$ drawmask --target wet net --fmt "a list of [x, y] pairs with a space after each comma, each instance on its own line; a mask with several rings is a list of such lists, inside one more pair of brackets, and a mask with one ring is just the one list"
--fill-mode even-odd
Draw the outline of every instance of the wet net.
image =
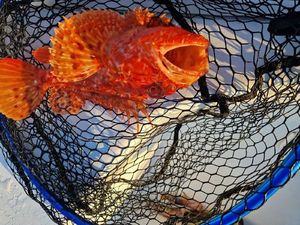
[[[300, 8], [299, 1], [228, 0], [129, 1], [49, 0], [39, 1], [31, 0], [4, 1], [0, 14], [0, 56], [23, 59], [40, 67], [46, 67], [33, 59], [31, 52], [39, 47], [50, 45], [50, 37], [60, 21], [76, 12], [93, 8], [111, 9], [122, 13], [141, 6], [160, 15], [164, 13], [177, 25], [206, 37], [210, 42], [209, 56], [210, 70], [205, 76], [188, 88], [178, 90], [175, 94], [161, 99], [152, 99], [147, 102], [152, 122], [140, 115], [140, 130], [136, 129], [137, 122], [119, 113], [88, 102], [79, 114], [62, 116], [53, 114], [47, 104], [47, 95], [39, 107], [29, 118], [17, 122], [1, 117], [0, 136], [4, 154], [17, 179], [30, 197], [37, 201], [57, 224], [69, 224], [73, 222], [86, 224], [164, 224], [213, 223], [210, 218], [223, 218], [218, 224], [229, 224], [240, 218], [244, 212], [255, 209], [265, 201], [266, 194], [258, 188], [280, 168], [291, 169], [282, 165], [287, 156], [292, 154], [300, 139], [300, 93], [300, 39], [299, 34]], [[268, 190], [283, 185], [288, 179], [283, 182], [269, 182]], [[260, 193], [259, 203], [247, 197]], [[228, 211], [236, 215], [229, 220], [225, 216]], [[235, 212], [232, 207], [242, 202], [241, 208]]]

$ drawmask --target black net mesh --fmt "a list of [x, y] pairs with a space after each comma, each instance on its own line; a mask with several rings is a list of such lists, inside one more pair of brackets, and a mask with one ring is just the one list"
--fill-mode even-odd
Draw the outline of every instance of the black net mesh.
[[136, 121], [122, 118], [122, 114], [88, 103], [79, 114], [62, 116], [53, 114], [47, 104], [47, 95], [39, 108], [29, 118], [18, 122], [6, 120], [17, 149], [10, 147], [6, 136], [2, 133], [1, 140], [6, 158], [18, 179], [29, 196], [38, 201], [52, 219], [59, 224], [66, 224], [68, 220], [47, 202], [25, 174], [19, 160], [26, 165], [47, 191], [53, 195], [66, 209], [95, 224], [170, 224], [194, 222], [199, 223], [227, 211], [264, 181], [276, 168], [299, 141], [300, 115], [299, 108], [300, 72], [299, 1], [229, 0], [208, 1], [204, 0], [152, 1], [113, 1], [29, 0], [15, 1], [5, 1], [0, 13], [0, 56], [22, 59], [44, 68], [32, 58], [31, 51], [39, 47], [50, 45], [50, 38], [59, 21], [75, 12], [93, 8], [111, 9], [122, 12], [141, 6], [159, 15], [165, 13], [174, 23], [188, 30], [199, 33], [208, 38], [211, 44], [209, 52], [210, 69], [206, 76], [188, 88], [179, 90], [173, 95], [147, 102], [152, 120], [152, 126], [147, 118], [140, 116], [141, 130], [136, 130]]

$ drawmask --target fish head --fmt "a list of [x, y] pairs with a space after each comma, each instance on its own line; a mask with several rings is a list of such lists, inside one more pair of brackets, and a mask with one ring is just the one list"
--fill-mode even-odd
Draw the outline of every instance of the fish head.
[[111, 39], [105, 46], [105, 54], [109, 60], [107, 65], [119, 74], [122, 74], [121, 78], [123, 82], [129, 83], [137, 89], [140, 88], [142, 93], [147, 89], [151, 90], [150, 97], [161, 97], [173, 93], [179, 88], [186, 87], [192, 84], [208, 71], [209, 66], [208, 59], [208, 52], [209, 42], [203, 36], [189, 32], [181, 28], [174, 26], [159, 26], [157, 27], [140, 27], [129, 30]]
[[152, 43], [152, 47], [151, 52], [154, 52], [153, 57], [153, 62], [166, 77], [178, 86], [188, 86], [192, 84], [202, 76], [207, 73], [209, 68], [208, 55], [209, 41], [201, 35], [189, 32], [181, 28], [173, 26], [175, 27], [163, 27], [153, 28], [151, 32], [143, 36], [140, 41], [145, 43], [150, 42]]

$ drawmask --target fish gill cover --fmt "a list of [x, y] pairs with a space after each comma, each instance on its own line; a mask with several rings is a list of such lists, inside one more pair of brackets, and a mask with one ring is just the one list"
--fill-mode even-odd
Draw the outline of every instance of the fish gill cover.
[[[294, 154], [293, 162], [299, 158], [299, 152], [293, 152], [300, 138], [300, 113], [299, 108], [300, 72], [299, 1], [287, 1], [238, 0], [232, 1], [190, 1], [59, 1], [36, 1], [24, 0], [20, 1], [5, 1], [0, 13], [0, 56], [22, 59], [43, 69], [48, 67], [35, 61], [31, 53], [37, 48], [50, 45], [50, 38], [63, 18], [88, 9], [110, 9], [123, 13], [138, 7], [147, 8], [158, 15], [166, 14], [174, 24], [192, 32], [202, 35], [210, 41], [208, 73], [188, 88], [180, 89], [174, 94], [161, 98], [148, 100], [147, 104], [150, 120], [144, 115], [139, 115], [139, 120], [129, 119], [121, 112], [116, 112], [91, 103], [86, 104], [79, 113], [60, 116], [52, 113], [47, 103], [48, 95], [44, 97], [43, 102], [28, 118], [17, 122], [1, 116], [0, 131], [2, 147], [7, 161], [28, 195], [38, 202], [56, 223], [63, 224], [75, 222], [79, 224], [142, 224], [213, 223], [231, 224], [245, 213], [261, 206], [267, 197], [267, 191], [282, 185], [288, 180], [291, 166], [285, 162], [286, 157]], [[287, 178], [282, 180], [272, 177], [274, 173]], [[233, 212], [234, 216], [228, 216], [228, 212]], [[137, 122], [140, 127], [137, 131]]]

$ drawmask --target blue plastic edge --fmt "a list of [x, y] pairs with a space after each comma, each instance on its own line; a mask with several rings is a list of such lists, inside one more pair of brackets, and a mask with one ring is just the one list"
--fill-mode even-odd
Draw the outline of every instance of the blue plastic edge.
[[[234, 206], [227, 212], [222, 215], [218, 215], [200, 225], [229, 225], [244, 217], [252, 211], [252, 210], [257, 209], [263, 205], [271, 196], [277, 192], [279, 188], [285, 184], [290, 178], [295, 175], [300, 168], [300, 143], [297, 143], [296, 147], [288, 154], [279, 167], [275, 169], [275, 170], [270, 177], [266, 179], [264, 183], [259, 186], [254, 192], [249, 194], [242, 200]], [[79, 225], [92, 225], [92, 223], [75, 214], [72, 210], [68, 209], [58, 202], [58, 200], [47, 191], [38, 180], [16, 155], [17, 158], [25, 173], [43, 197], [58, 211], [68, 219]], [[5, 135], [8, 140], [10, 145], [13, 150], [16, 150], [16, 147], [9, 131], [6, 126], [5, 120], [6, 120], [4, 116], [0, 114], [0, 131], [2, 127], [3, 132], [4, 130]]]
[[[42, 197], [46, 199], [51, 205], [54, 208], [58, 211], [68, 219], [79, 225], [94, 225], [94, 224], [88, 221], [87, 221], [78, 215], [76, 214], [71, 210], [64, 206], [45, 188], [43, 186], [39, 181], [32, 173], [22, 162], [18, 157], [19, 156], [15, 155], [19, 163], [31, 182], [37, 189], [40, 193]], [[5, 135], [9, 142], [10, 147], [16, 152], [16, 147], [9, 131], [7, 128], [5, 121], [6, 120], [4, 116], [0, 114], [0, 133], [2, 129], [3, 130]]]
[[273, 195], [279, 190], [279, 188], [286, 184], [289, 179], [295, 175], [300, 168], [300, 143], [297, 143], [296, 147], [287, 155], [279, 167], [275, 169], [271, 176], [264, 181], [255, 191], [249, 194], [242, 200], [234, 206], [227, 212], [222, 215], [218, 215], [201, 224], [202, 225], [229, 225], [235, 222], [244, 217], [252, 211], [260, 207]]

